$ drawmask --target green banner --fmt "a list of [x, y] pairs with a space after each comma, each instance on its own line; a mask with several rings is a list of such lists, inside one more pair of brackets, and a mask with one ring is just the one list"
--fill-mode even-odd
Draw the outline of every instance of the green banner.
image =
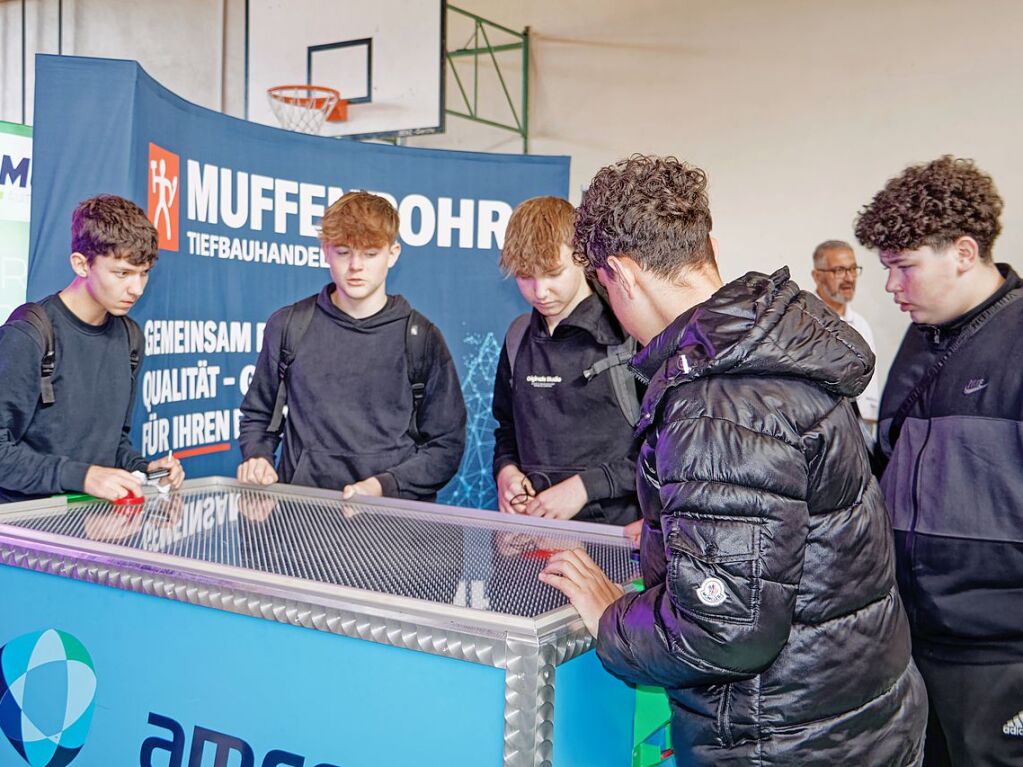
[[11, 311], [26, 300], [27, 268], [29, 245], [29, 233], [31, 182], [32, 128], [28, 126], [0, 121], [0, 322], [4, 321]]

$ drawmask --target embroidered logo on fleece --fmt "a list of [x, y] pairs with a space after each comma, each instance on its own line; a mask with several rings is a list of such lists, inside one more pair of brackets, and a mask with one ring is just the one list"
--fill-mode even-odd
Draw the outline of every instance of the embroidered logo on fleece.
[[990, 384], [982, 378], [971, 379], [963, 390], [964, 395], [970, 395], [987, 387]]

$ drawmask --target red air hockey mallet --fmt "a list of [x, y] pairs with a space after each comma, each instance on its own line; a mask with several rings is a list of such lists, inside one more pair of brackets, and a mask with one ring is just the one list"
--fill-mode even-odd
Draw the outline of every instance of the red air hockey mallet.
[[114, 506], [119, 507], [117, 510], [125, 512], [134, 511], [138, 511], [138, 507], [144, 504], [145, 500], [143, 496], [134, 495], [133, 493], [130, 493], [122, 498], [115, 499], [111, 502]]
[[[142, 506], [145, 502], [145, 497], [130, 493], [124, 497], [113, 500], [112, 503], [123, 511], [138, 511], [137, 507]], [[158, 484], [158, 480], [169, 475], [170, 469], [159, 469], [152, 472], [145, 473], [140, 471], [134, 473], [139, 480], [145, 484]]]
[[530, 559], [538, 559], [545, 560], [550, 558], [554, 554], [562, 550], [550, 549], [534, 549], [523, 552], [523, 556]]

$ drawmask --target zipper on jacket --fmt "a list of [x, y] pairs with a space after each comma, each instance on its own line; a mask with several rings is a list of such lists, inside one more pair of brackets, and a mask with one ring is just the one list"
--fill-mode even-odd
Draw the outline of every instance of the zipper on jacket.
[[730, 706], [733, 683], [727, 683], [722, 686], [721, 693], [721, 697], [718, 704], [717, 717], [718, 732], [722, 743], [726, 748], [730, 748], [734, 745], [734, 741], [731, 729], [730, 714]]
[[920, 471], [929, 439], [932, 426], [931, 420], [927, 418], [927, 429], [923, 442], [916, 458], [912, 480], [912, 512], [910, 524], [903, 547], [903, 555], [908, 567], [908, 577], [909, 599], [904, 600], [910, 622], [911, 629], [915, 624], [917, 605], [917, 584], [915, 550], [916, 534], [920, 505], [919, 501]]

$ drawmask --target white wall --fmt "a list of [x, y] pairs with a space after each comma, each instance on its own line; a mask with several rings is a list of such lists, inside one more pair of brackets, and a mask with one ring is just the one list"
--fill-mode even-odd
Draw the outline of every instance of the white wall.
[[[851, 239], [854, 213], [902, 166], [948, 153], [972, 157], [995, 177], [1007, 205], [995, 257], [1012, 262], [1023, 245], [1023, 154], [1017, 146], [1023, 122], [1019, 80], [1023, 67], [1023, 3], [1010, 0], [722, 0], [523, 0], [513, 4], [493, 0], [456, 0], [457, 5], [515, 29], [531, 26], [531, 151], [572, 156], [572, 201], [599, 167], [634, 152], [673, 154], [704, 167], [710, 175], [712, 207], [725, 278], [789, 264], [797, 280], [810, 287], [810, 255], [816, 242], [832, 238]], [[138, 0], [65, 0], [65, 52], [138, 58], [153, 76], [188, 99], [238, 115], [242, 113], [244, 0]], [[886, 371], [907, 323], [883, 291], [883, 273], [872, 255], [857, 249], [865, 269], [855, 304], [876, 328], [881, 371]], [[0, 0], [1, 119], [20, 119], [20, 89], [11, 94], [20, 57], [20, 2]], [[411, 145], [517, 152], [521, 144], [515, 135], [449, 117], [447, 134], [408, 140]], [[55, 0], [29, 0], [30, 43], [55, 51]], [[507, 75], [518, 85], [513, 57]], [[489, 100], [499, 93], [493, 87], [482, 94]], [[458, 93], [449, 77], [449, 99]]]
[[[597, 168], [634, 152], [672, 154], [702, 166], [710, 175], [712, 209], [725, 279], [753, 270], [768, 271], [788, 263], [796, 280], [812, 290], [810, 255], [817, 242], [833, 238], [852, 240], [853, 215], [903, 166], [948, 153], [971, 157], [994, 176], [1007, 205], [995, 257], [1023, 266], [1017, 254], [1023, 249], [1023, 104], [1019, 84], [1023, 66], [1023, 3], [1006, 0], [860, 0], [854, 3], [813, 0], [594, 1], [472, 0], [472, 11], [514, 28], [532, 27], [532, 152], [571, 154], [573, 202]], [[886, 373], [908, 321], [883, 290], [884, 274], [874, 256], [856, 247], [865, 269], [854, 304], [875, 327], [881, 372]], [[450, 119], [446, 135], [412, 140], [415, 145], [519, 151], [516, 136]]]
[[[25, 0], [26, 38], [25, 55], [28, 65], [25, 71], [27, 122], [31, 123], [34, 99], [34, 54], [39, 53], [58, 53], [58, 41], [63, 54], [137, 59], [152, 76], [170, 89], [196, 103], [219, 110], [225, 102], [224, 73], [233, 69], [232, 65], [225, 66], [224, 36], [243, 39], [244, 0], [136, 0], [63, 0], [62, 35], [58, 35], [58, 0]], [[22, 122], [22, 3], [18, 0], [0, 0], [0, 120]]]

